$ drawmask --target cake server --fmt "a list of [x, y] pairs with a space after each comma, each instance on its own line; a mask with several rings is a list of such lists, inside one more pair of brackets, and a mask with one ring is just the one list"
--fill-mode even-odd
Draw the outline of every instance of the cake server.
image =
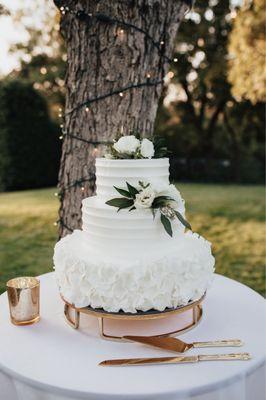
[[171, 337], [165, 337], [143, 336], [123, 336], [124, 339], [148, 345], [162, 349], [176, 352], [183, 353], [192, 348], [218, 347], [235, 347], [242, 346], [243, 342], [237, 339], [229, 340], [220, 340], [203, 342], [199, 342], [187, 343], [179, 339]]
[[142, 358], [122, 359], [118, 359], [106, 360], [99, 363], [100, 366], [124, 366], [136, 365], [159, 364], [165, 364], [188, 363], [196, 363], [200, 361], [219, 361], [242, 360], [247, 360], [251, 359], [251, 355], [248, 353], [234, 353], [232, 354], [222, 354], [208, 355], [186, 356], [170, 357], [148, 358]]

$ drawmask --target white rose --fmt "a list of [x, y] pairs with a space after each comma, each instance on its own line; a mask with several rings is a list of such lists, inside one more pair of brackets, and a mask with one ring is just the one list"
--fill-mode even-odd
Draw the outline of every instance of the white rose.
[[136, 195], [136, 199], [135, 200], [134, 205], [137, 209], [150, 208], [152, 204], [155, 197], [155, 193], [150, 187], [146, 187], [148, 188], [143, 189], [140, 193]]
[[119, 139], [113, 146], [116, 151], [120, 153], [133, 154], [136, 152], [140, 145], [140, 141], [133, 135], [128, 135], [130, 136], [124, 136]]
[[154, 147], [153, 143], [149, 140], [145, 138], [144, 138], [141, 143], [141, 155], [145, 158], [149, 158], [149, 159], [153, 157], [154, 155]]

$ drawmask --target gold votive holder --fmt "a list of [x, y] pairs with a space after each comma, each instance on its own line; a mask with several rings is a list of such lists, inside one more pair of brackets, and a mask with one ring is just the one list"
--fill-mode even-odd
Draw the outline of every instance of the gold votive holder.
[[8, 297], [10, 314], [11, 322], [16, 325], [27, 325], [32, 324], [39, 321], [40, 317], [40, 282], [37, 278], [33, 277], [19, 277], [9, 280], [6, 285]]

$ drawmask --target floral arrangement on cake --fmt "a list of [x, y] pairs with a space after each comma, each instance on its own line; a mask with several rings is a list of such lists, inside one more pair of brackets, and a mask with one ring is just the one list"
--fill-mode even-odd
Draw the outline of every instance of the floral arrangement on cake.
[[141, 139], [139, 134], [128, 135], [117, 138], [111, 146], [110, 145], [108, 151], [105, 155], [105, 158], [114, 159], [142, 159], [161, 158], [165, 157], [169, 153], [164, 143], [164, 138], [156, 136], [153, 137], [152, 140], [145, 138]]
[[150, 209], [155, 219], [156, 212], [160, 212], [160, 220], [166, 232], [172, 237], [173, 233], [171, 221], [177, 218], [186, 228], [191, 229], [190, 225], [178, 210], [178, 202], [173, 198], [177, 191], [174, 185], [169, 185], [163, 194], [159, 192], [149, 183], [140, 182], [139, 183], [139, 187], [135, 187], [126, 182], [126, 188], [118, 188], [114, 186], [115, 190], [123, 197], [114, 198], [106, 202], [107, 205], [118, 208], [118, 211], [129, 208], [129, 212], [138, 209]]

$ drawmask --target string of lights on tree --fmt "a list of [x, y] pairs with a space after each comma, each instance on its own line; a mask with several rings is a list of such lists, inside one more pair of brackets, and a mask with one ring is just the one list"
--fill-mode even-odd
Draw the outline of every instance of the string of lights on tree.
[[[80, 21], [85, 23], [89, 26], [96, 22], [115, 25], [119, 27], [119, 34], [124, 34], [124, 30], [129, 30], [133, 29], [138, 32], [144, 35], [147, 40], [156, 48], [160, 56], [166, 63], [179, 62], [176, 57], [172, 59], [165, 54], [165, 40], [163, 39], [156, 41], [148, 32], [137, 26], [131, 23], [114, 18], [102, 13], [88, 13], [80, 9], [77, 10], [71, 9], [67, 6], [61, 6], [60, 11], [62, 15], [71, 14]], [[90, 105], [95, 102], [105, 99], [111, 96], [117, 95], [123, 97], [125, 92], [133, 89], [160, 85], [164, 83], [164, 79], [156, 80], [151, 80], [151, 73], [146, 73], [146, 81], [128, 85], [124, 87], [116, 89], [104, 94], [92, 98], [88, 98], [84, 101], [63, 114], [63, 110], [59, 108], [59, 112], [58, 116], [64, 120], [64, 118], [83, 108], [88, 114]], [[84, 184], [86, 182], [95, 182], [95, 175], [91, 175], [76, 180], [64, 187], [54, 194], [57, 196], [63, 201], [64, 195], [69, 189], [79, 187], [83, 193], [85, 189]], [[109, 145], [113, 143], [109, 141], [98, 141], [85, 139], [75, 134], [68, 132], [64, 129], [64, 122], [60, 126], [62, 133], [59, 138], [62, 140], [67, 137], [80, 141], [89, 145], [93, 145], [95, 153], [97, 152], [97, 145]], [[53, 225], [59, 225], [73, 233], [73, 229], [66, 225], [64, 221], [60, 217]], [[192, 5], [191, 0], [184, 0], [190, 9]], [[173, 78], [174, 74], [170, 71], [168, 74], [168, 79]]]

